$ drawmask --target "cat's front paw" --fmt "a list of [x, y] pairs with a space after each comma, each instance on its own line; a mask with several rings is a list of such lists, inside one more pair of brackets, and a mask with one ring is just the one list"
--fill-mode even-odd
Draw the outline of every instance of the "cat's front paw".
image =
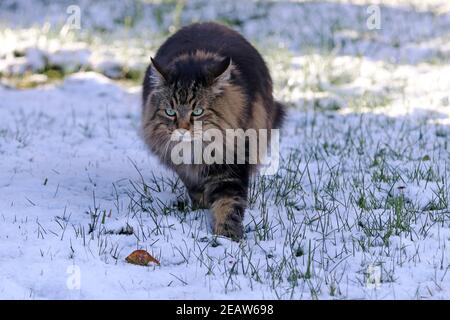
[[230, 217], [230, 218], [221, 223], [216, 223], [215, 228], [215, 234], [227, 237], [233, 240], [234, 241], [238, 241], [242, 239], [244, 235], [244, 228], [241, 219], [239, 219]]

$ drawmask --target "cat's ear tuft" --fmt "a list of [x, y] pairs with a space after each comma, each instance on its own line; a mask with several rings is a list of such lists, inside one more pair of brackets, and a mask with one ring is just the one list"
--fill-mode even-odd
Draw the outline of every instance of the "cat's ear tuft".
[[152, 79], [156, 84], [161, 85], [165, 83], [167, 83], [169, 74], [168, 71], [163, 68], [157, 61], [152, 58], [151, 59], [152, 72], [151, 75]]
[[227, 57], [218, 63], [212, 68], [210, 69], [210, 73], [212, 80], [211, 85], [212, 83], [213, 90], [218, 93], [220, 93], [221, 92], [223, 87], [229, 84], [229, 81], [231, 77], [231, 71], [233, 66], [232, 61], [230, 57]]

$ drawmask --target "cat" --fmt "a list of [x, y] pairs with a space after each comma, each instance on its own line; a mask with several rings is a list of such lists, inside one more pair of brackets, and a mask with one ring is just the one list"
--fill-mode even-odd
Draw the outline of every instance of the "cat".
[[[247, 203], [249, 183], [256, 166], [250, 163], [246, 149], [245, 163], [187, 163], [175, 164], [169, 156], [174, 146], [171, 136], [176, 130], [186, 130], [194, 136], [198, 133], [193, 131], [195, 121], [200, 121], [203, 125], [202, 130], [214, 129], [224, 132], [228, 129], [269, 129], [280, 128], [285, 114], [285, 107], [273, 99], [271, 75], [263, 59], [256, 49], [240, 34], [228, 27], [212, 22], [192, 24], [182, 28], [166, 40], [158, 50], [147, 69], [143, 83], [142, 131], [144, 140], [152, 152], [158, 156], [162, 162], [177, 173], [186, 187], [193, 204], [197, 207], [210, 209], [214, 217], [214, 233], [238, 241], [244, 237], [243, 219]], [[239, 155], [234, 151], [234, 160]], [[225, 155], [220, 153], [219, 158]]]

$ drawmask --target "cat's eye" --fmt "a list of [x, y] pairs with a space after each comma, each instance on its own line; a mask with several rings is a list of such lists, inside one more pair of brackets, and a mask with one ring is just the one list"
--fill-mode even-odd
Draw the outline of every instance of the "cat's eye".
[[197, 108], [193, 110], [192, 113], [194, 116], [199, 116], [203, 114], [204, 110], [201, 108]]
[[165, 111], [166, 115], [167, 115], [171, 117], [175, 116], [176, 115], [176, 111], [175, 110], [170, 108], [166, 108]]

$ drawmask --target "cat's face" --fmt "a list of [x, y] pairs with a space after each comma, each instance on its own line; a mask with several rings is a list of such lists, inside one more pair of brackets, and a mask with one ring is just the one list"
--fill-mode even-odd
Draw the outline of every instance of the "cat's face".
[[203, 122], [216, 119], [213, 109], [213, 103], [214, 97], [208, 88], [203, 86], [194, 80], [187, 83], [173, 83], [162, 87], [150, 97], [149, 103], [152, 107], [154, 114], [154, 124], [160, 128], [160, 130], [165, 130], [167, 134], [171, 134], [176, 130], [186, 130], [190, 132], [193, 130], [193, 125], [195, 121], [201, 121]]
[[[153, 61], [152, 78], [154, 88], [147, 101], [144, 116], [144, 133], [147, 141], [155, 152], [167, 162], [174, 143], [170, 141], [174, 134], [181, 134], [192, 139], [201, 139], [202, 132], [211, 129], [217, 129], [223, 132], [228, 128], [236, 128], [236, 122], [239, 116], [237, 111], [240, 107], [242, 98], [233, 92], [230, 80], [233, 67], [230, 59], [221, 59], [203, 54], [199, 60], [197, 56], [187, 56], [175, 61], [171, 68], [166, 70]], [[224, 105], [224, 100], [231, 102], [230, 106]], [[193, 124], [201, 122], [201, 131], [199, 131], [200, 126]]]

